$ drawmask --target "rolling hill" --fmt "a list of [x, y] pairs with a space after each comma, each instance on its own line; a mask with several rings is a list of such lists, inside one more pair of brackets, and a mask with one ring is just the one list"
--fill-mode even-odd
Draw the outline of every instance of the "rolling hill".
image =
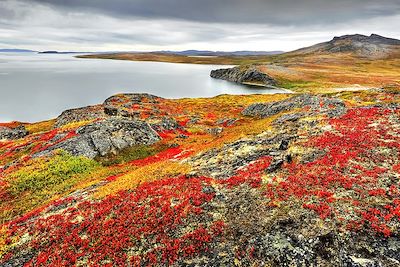
[[[284, 88], [299, 91], [330, 92], [345, 90], [363, 90], [373, 88], [400, 88], [400, 79], [398, 74], [400, 73], [400, 40], [385, 37], [374, 34], [368, 36], [357, 34], [338, 37], [334, 37], [331, 41], [321, 43], [279, 55], [269, 56], [247, 57], [242, 57], [242, 72], [245, 73], [246, 69], [257, 69], [259, 72], [264, 73], [278, 81], [277, 85]], [[218, 77], [226, 77], [231, 70], [226, 68], [225, 72], [221, 70]]]
[[[385, 37], [375, 34], [368, 36], [355, 34], [336, 37], [329, 41], [285, 53], [273, 55], [216, 55], [207, 57], [189, 56], [184, 54], [158, 53], [118, 53], [96, 54], [77, 56], [83, 58], [95, 58], [140, 61], [148, 61], [180, 63], [224, 65], [240, 65], [242, 70], [237, 77], [232, 77], [226, 80], [241, 81], [240, 75], [254, 69], [258, 72], [264, 73], [277, 81], [277, 86], [295, 91], [310, 92], [334, 92], [344, 90], [362, 90], [372, 88], [400, 88], [400, 40]], [[230, 77], [232, 70], [218, 71], [218, 76], [213, 72], [212, 76], [218, 78]], [[263, 85], [262, 81], [253, 81], [257, 84]], [[208, 53], [204, 51], [198, 53]]]
[[324, 54], [347, 53], [362, 57], [376, 59], [385, 58], [396, 55], [397, 57], [400, 53], [400, 40], [385, 37], [375, 34], [368, 36], [357, 34], [353, 35], [346, 35], [338, 37], [334, 37], [331, 41], [317, 44], [309, 47], [303, 48], [287, 53], [285, 55], [298, 56], [312, 54]]
[[283, 51], [231, 51], [219, 51], [199, 50], [187, 50], [183, 51], [159, 51], [159, 53], [163, 53], [175, 55], [194, 56], [256, 56], [273, 55], [282, 54], [285, 52]]
[[21, 53], [36, 52], [36, 51], [25, 49], [0, 49], [0, 52], [5, 53]]

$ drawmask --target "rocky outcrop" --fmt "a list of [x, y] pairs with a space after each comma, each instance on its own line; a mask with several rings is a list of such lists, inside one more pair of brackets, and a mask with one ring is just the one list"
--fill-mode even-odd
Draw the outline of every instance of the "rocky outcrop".
[[110, 97], [105, 100], [103, 104], [106, 106], [111, 105], [113, 105], [119, 103], [123, 103], [129, 107], [129, 105], [147, 103], [156, 104], [154, 103], [159, 103], [159, 101], [163, 99], [161, 97], [146, 93], [126, 93], [124, 94], [118, 94]]
[[122, 94], [113, 96], [105, 100], [103, 104], [105, 114], [110, 116], [114, 116], [131, 117], [135, 118], [140, 117], [141, 109], [148, 106], [155, 109], [155, 105], [163, 98], [145, 93], [135, 93], [133, 94]]
[[249, 106], [242, 111], [242, 114], [246, 116], [265, 118], [275, 115], [281, 112], [288, 111], [298, 108], [309, 108], [309, 112], [302, 112], [301, 114], [291, 115], [284, 118], [280, 118], [281, 121], [287, 120], [295, 120], [305, 116], [310, 116], [320, 114], [325, 114], [331, 117], [336, 117], [345, 114], [347, 109], [345, 103], [341, 100], [335, 98], [331, 98], [307, 94], [303, 94], [286, 99], [281, 101], [266, 103], [259, 103], [253, 104]]
[[105, 114], [103, 109], [101, 105], [97, 105], [95, 106], [91, 106], [67, 110], [61, 113], [61, 115], [56, 118], [56, 122], [54, 126], [54, 128], [58, 128], [62, 126], [66, 125], [70, 123], [90, 120], [102, 118], [105, 118]]
[[2, 126], [0, 126], [0, 140], [3, 139], [10, 139], [14, 140], [15, 139], [19, 139], [24, 137], [28, 135], [28, 131], [24, 128], [26, 127], [22, 125], [15, 128], [11, 128]]
[[321, 54], [350, 53], [357, 56], [375, 59], [385, 58], [399, 52], [400, 48], [400, 40], [384, 37], [376, 34], [372, 34], [369, 36], [358, 34], [353, 35], [347, 35], [335, 37], [330, 41], [318, 44], [287, 53], [289, 55], [316, 54]]
[[216, 188], [208, 189], [209, 191], [213, 190], [216, 196], [215, 200], [209, 208], [211, 212], [222, 213], [222, 216], [230, 226], [229, 231], [230, 235], [222, 242], [215, 242], [209, 245], [210, 250], [206, 255], [191, 260], [191, 265], [184, 261], [174, 266], [237, 266], [237, 256], [233, 248], [244, 252], [240, 258], [240, 266], [288, 266], [363, 267], [398, 266], [400, 255], [398, 250], [399, 238], [395, 237], [386, 238], [361, 232], [349, 235], [338, 232], [329, 224], [322, 224], [318, 221], [312, 219], [312, 212], [300, 209], [288, 212], [285, 206], [273, 208], [265, 204], [265, 196], [258, 191], [248, 186], [228, 190], [223, 190]]
[[64, 150], [75, 156], [85, 156], [89, 158], [94, 158], [97, 156], [103, 156], [110, 153], [114, 153], [127, 147], [138, 145], [149, 145], [155, 143], [161, 139], [157, 133], [146, 122], [139, 120], [130, 120], [115, 118], [112, 118], [92, 123], [76, 129], [77, 136], [70, 138], [34, 155], [34, 157], [47, 155], [58, 149]]
[[221, 79], [238, 83], [245, 84], [255, 85], [269, 87], [275, 87], [277, 84], [273, 78], [266, 74], [260, 71], [254, 66], [248, 67], [236, 67], [224, 69], [211, 70], [210, 76], [213, 78]]
[[239, 169], [255, 160], [265, 156], [270, 156], [274, 158], [271, 170], [271, 172], [275, 171], [288, 158], [286, 152], [289, 142], [296, 137], [290, 133], [283, 133], [276, 135], [261, 135], [251, 138], [252, 139], [247, 138], [239, 140], [233, 143], [227, 144], [220, 148], [216, 149], [212, 149], [195, 157], [191, 158], [188, 162], [193, 168], [193, 175], [205, 176], [220, 179], [224, 179], [234, 175]]
[[162, 117], [162, 118], [150, 124], [153, 129], [158, 132], [168, 131], [175, 130], [181, 128], [180, 126], [174, 118], [166, 117]]
[[[265, 132], [259, 135], [248, 138], [241, 139], [232, 143], [226, 144], [220, 148], [215, 148], [191, 158], [188, 162], [193, 168], [192, 175], [212, 177], [219, 179], [223, 179], [233, 176], [239, 169], [255, 160], [265, 156], [271, 157], [272, 161], [269, 167], [266, 171], [270, 173], [274, 172], [280, 169], [285, 162], [291, 162], [293, 156], [297, 156], [288, 152], [291, 143], [298, 141], [300, 133], [305, 131], [311, 136], [324, 132], [318, 125], [316, 120], [305, 119], [324, 114], [330, 117], [336, 117], [346, 113], [346, 108], [345, 104], [342, 100], [320, 96], [316, 96], [308, 94], [303, 94], [280, 101], [265, 103], [259, 103], [250, 105], [242, 111], [242, 115], [263, 118], [274, 116], [282, 112], [290, 112], [287, 114], [282, 114], [273, 121], [274, 128], [274, 132]], [[317, 151], [311, 150], [303, 153], [300, 160], [305, 162], [313, 160], [323, 155], [323, 151]], [[302, 109], [298, 112], [296, 109]]]
[[54, 128], [58, 128], [67, 124], [75, 122], [88, 121], [98, 119], [102, 119], [117, 116], [131, 118], [139, 118], [142, 109], [157, 104], [162, 98], [150, 94], [142, 93], [136, 93], [132, 94], [120, 94], [112, 96], [105, 100], [102, 105], [89, 106], [85, 107], [67, 110], [61, 113], [61, 115], [57, 117]]

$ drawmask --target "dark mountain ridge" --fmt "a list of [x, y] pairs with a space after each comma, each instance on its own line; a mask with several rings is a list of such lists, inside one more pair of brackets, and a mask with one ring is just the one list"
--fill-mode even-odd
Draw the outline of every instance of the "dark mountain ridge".
[[0, 52], [9, 53], [22, 53], [33, 52], [37, 52], [33, 50], [23, 49], [0, 49]]
[[165, 50], [163, 51], [158, 51], [157, 53], [171, 54], [189, 56], [253, 56], [272, 55], [281, 54], [285, 52], [283, 51], [252, 51], [248, 50], [236, 51], [221, 51], [199, 50], [195, 50], [173, 51]]
[[349, 53], [360, 57], [373, 58], [385, 58], [400, 53], [400, 40], [397, 39], [384, 37], [376, 34], [372, 34], [369, 36], [359, 34], [347, 35], [335, 37], [330, 41], [321, 43], [308, 47], [302, 48], [285, 54], [292, 55], [317, 54]]

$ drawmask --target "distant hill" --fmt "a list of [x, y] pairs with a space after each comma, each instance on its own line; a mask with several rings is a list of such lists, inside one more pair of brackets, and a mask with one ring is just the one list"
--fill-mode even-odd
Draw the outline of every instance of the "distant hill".
[[376, 34], [372, 34], [369, 36], [358, 34], [353, 35], [346, 35], [338, 37], [334, 37], [331, 41], [317, 44], [309, 47], [303, 48], [285, 54], [288, 55], [294, 55], [317, 54], [350, 53], [361, 57], [374, 58], [384, 58], [394, 54], [400, 54], [400, 40], [384, 37]]
[[36, 51], [25, 49], [0, 49], [0, 52], [4, 52], [17, 53], [32, 52], [36, 52]]
[[43, 52], [38, 52], [38, 54], [72, 54], [87, 53], [92, 53], [90, 52], [85, 52], [69, 51], [60, 51], [62, 52], [58, 51], [41, 51]]
[[400, 58], [400, 40], [385, 37], [375, 34], [369, 36], [358, 34], [335, 37], [330, 41], [321, 43], [289, 52], [277, 51], [234, 51], [230, 52], [220, 51], [198, 50], [173, 51], [167, 50], [162, 51], [146, 52], [133, 51], [127, 52], [119, 51], [109, 52], [89, 53], [77, 57], [82, 58], [96, 58], [120, 60], [143, 61], [168, 62], [175, 63], [200, 64], [235, 65], [261, 64], [278, 63], [285, 63], [289, 62], [297, 64], [306, 61], [308, 62], [313, 61], [318, 62], [326, 60], [343, 62], [348, 56], [366, 59]]
[[240, 51], [220, 51], [198, 50], [186, 50], [184, 51], [158, 51], [158, 53], [173, 54], [177, 55], [192, 56], [249, 56], [268, 55], [272, 55], [281, 54], [285, 52], [283, 51], [246, 51], [248, 50]]

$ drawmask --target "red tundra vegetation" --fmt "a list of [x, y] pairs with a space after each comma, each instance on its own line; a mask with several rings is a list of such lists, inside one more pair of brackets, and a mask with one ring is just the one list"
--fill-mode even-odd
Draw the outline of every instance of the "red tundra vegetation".
[[[308, 106], [283, 111], [265, 118], [248, 117], [241, 114], [242, 109], [254, 103], [280, 101], [292, 96], [223, 96], [211, 99], [157, 100], [157, 103], [131, 104], [124, 95], [111, 103], [123, 105], [130, 112], [139, 112], [138, 118], [153, 125], [161, 140], [157, 145], [138, 147], [105, 164], [102, 160], [80, 158], [60, 152], [56, 155], [36, 158], [35, 154], [77, 136], [77, 129], [91, 121], [72, 123], [66, 127], [32, 133], [22, 139], [0, 141], [0, 216], [0, 264], [23, 262], [22, 266], [153, 266], [212, 265], [228, 257], [227, 265], [261, 266], [264, 261], [274, 265], [294, 263], [311, 266], [313, 261], [292, 254], [328, 237], [322, 235], [328, 224], [335, 237], [368, 236], [371, 242], [398, 242], [400, 222], [400, 113], [397, 94], [378, 92], [355, 92], [335, 95], [346, 104], [346, 113], [330, 117], [323, 113], [316, 113]], [[302, 219], [293, 223], [299, 228], [312, 222], [321, 235], [306, 242], [282, 235], [295, 232], [297, 236], [305, 236], [306, 229], [299, 235], [296, 230], [277, 232], [280, 226], [288, 227], [297, 215]], [[265, 136], [287, 135], [288, 131], [296, 136], [285, 145], [278, 143], [263, 143]], [[288, 240], [294, 240], [285, 250], [288, 256], [284, 259], [273, 254]], [[218, 176], [210, 166], [220, 169], [228, 169], [229, 176]], [[244, 203], [257, 203], [254, 220], [251, 209]], [[380, 105], [370, 105], [371, 98], [380, 99]], [[275, 121], [285, 116], [291, 120], [279, 124]], [[316, 107], [332, 109], [336, 107], [322, 103]], [[307, 114], [296, 121], [292, 115]], [[171, 123], [159, 123], [167, 117]], [[334, 259], [326, 256], [326, 263]], [[389, 254], [396, 260], [397, 254]]]

